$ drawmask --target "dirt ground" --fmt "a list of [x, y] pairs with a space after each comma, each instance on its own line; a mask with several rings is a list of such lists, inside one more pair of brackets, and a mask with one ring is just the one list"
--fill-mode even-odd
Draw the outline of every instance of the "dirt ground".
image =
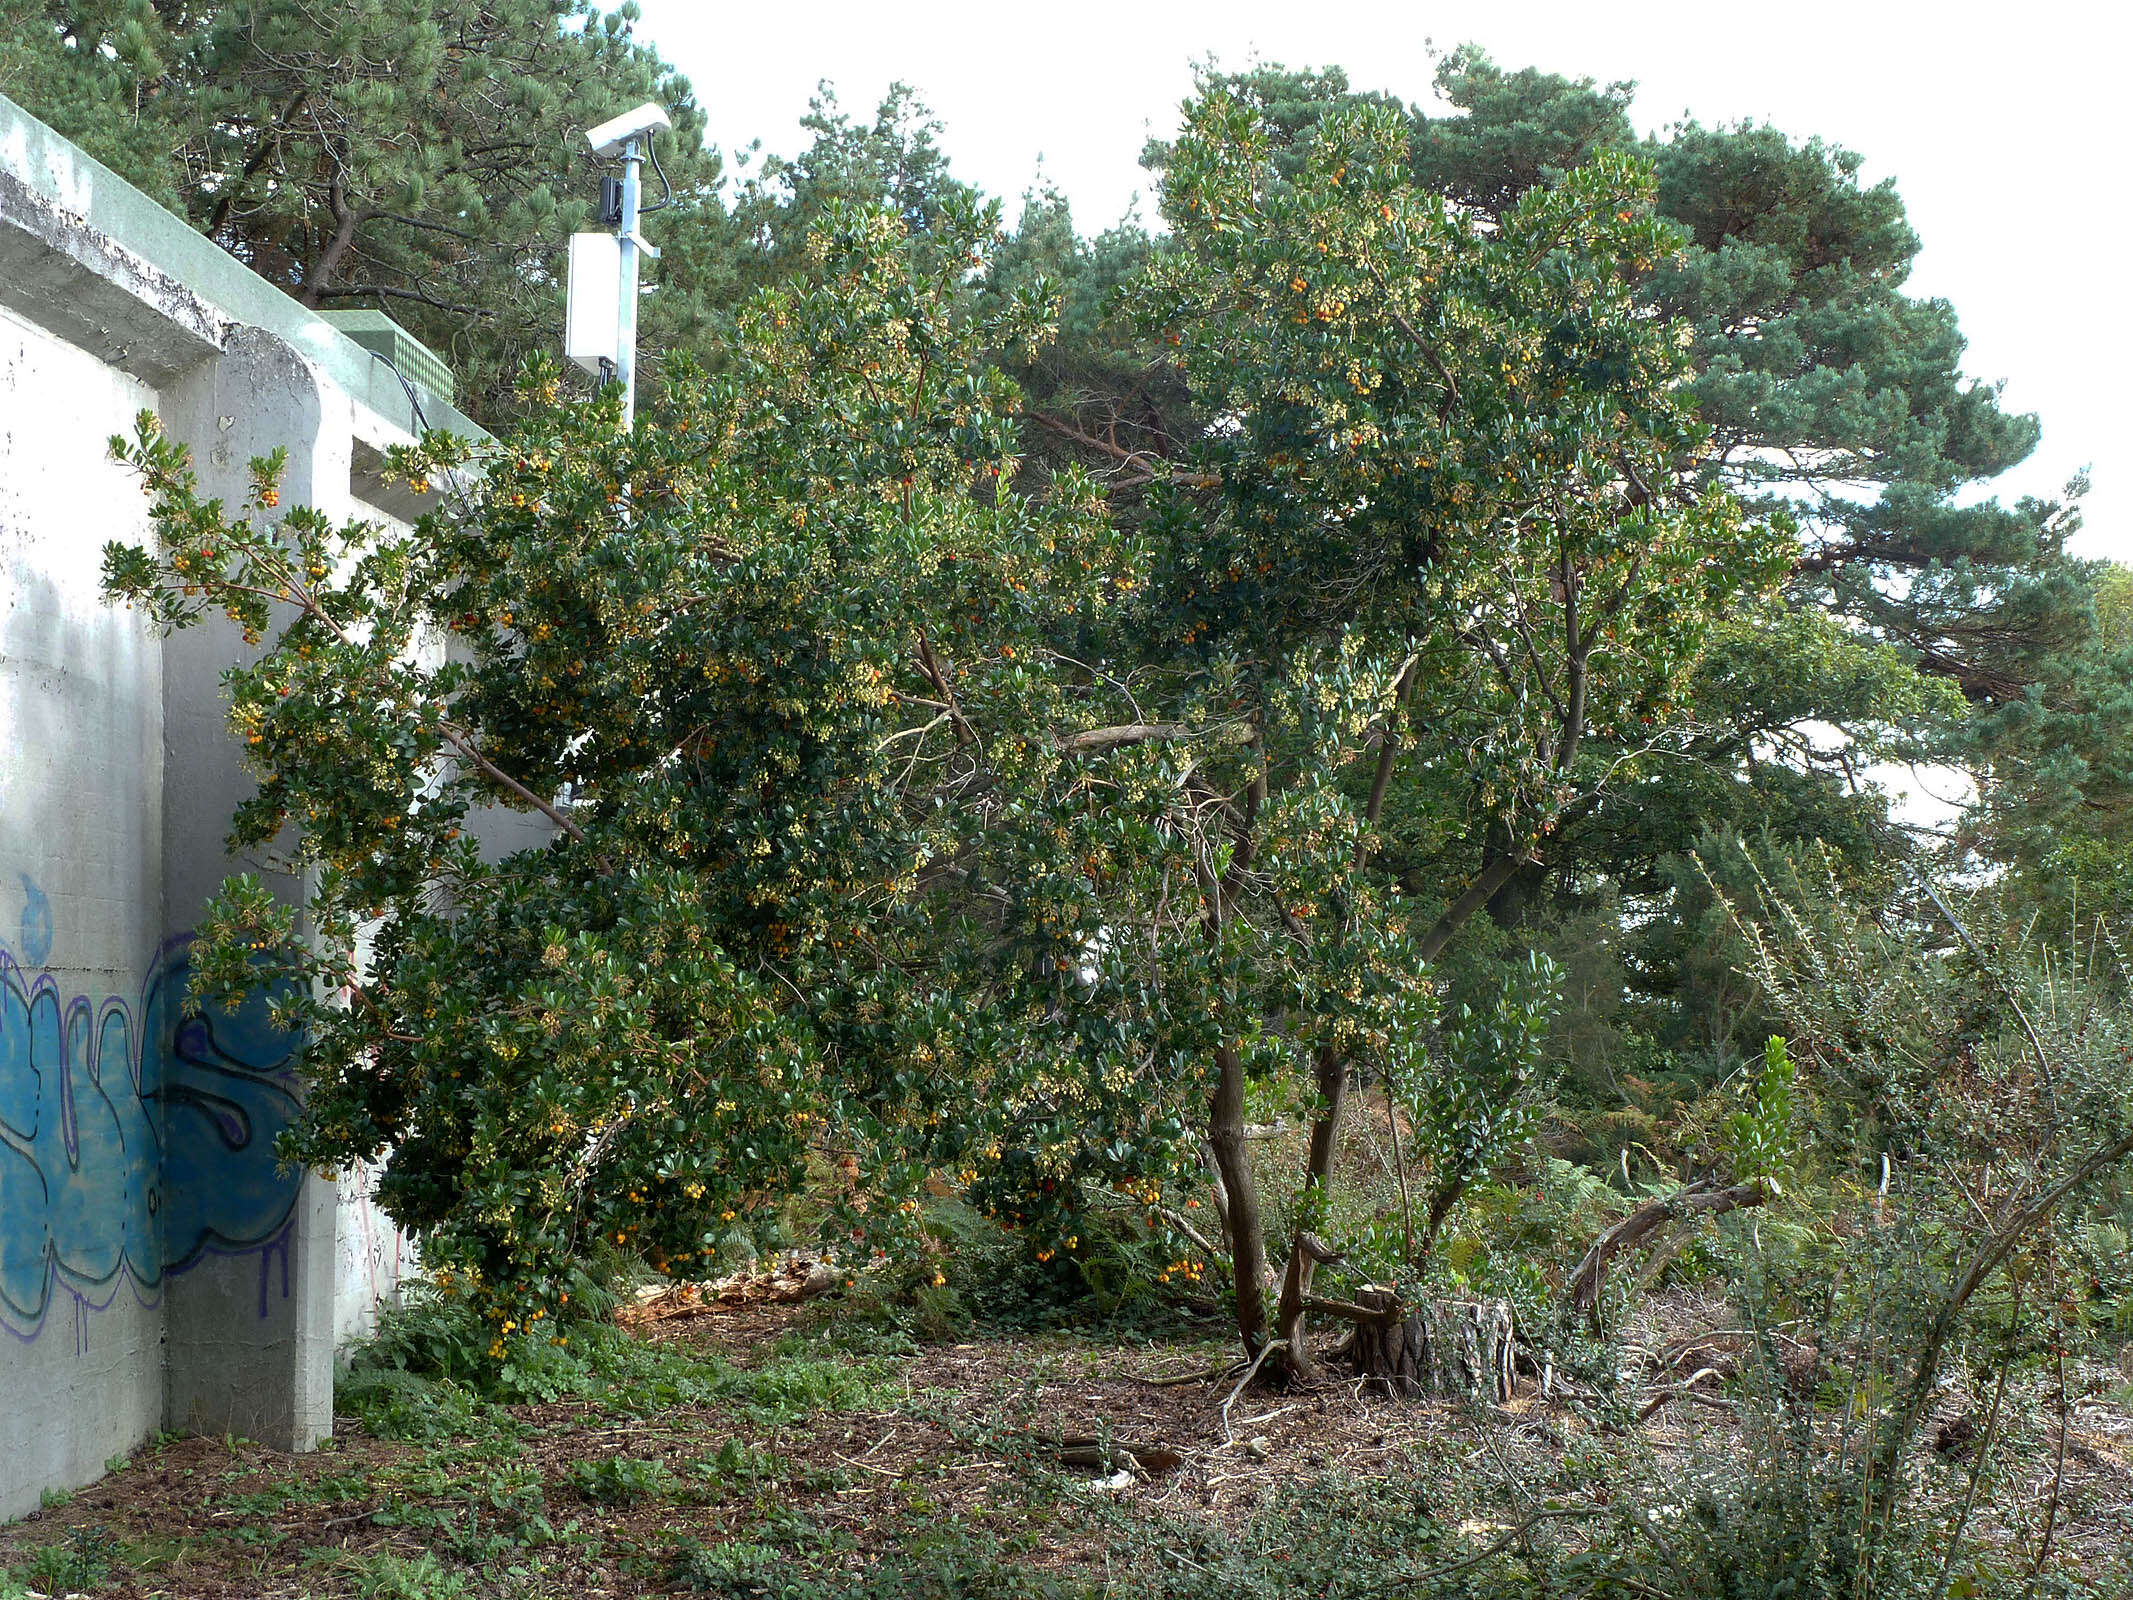
[[[819, 1404], [594, 1398], [518, 1406], [459, 1436], [412, 1442], [372, 1438], [348, 1418], [327, 1450], [293, 1457], [233, 1439], [164, 1439], [94, 1486], [0, 1531], [0, 1564], [32, 1589], [128, 1597], [604, 1597], [686, 1592], [765, 1593], [740, 1581], [723, 1591], [685, 1560], [695, 1545], [806, 1548], [821, 1568], [862, 1569], [924, 1527], [980, 1528], [1007, 1542], [1031, 1570], [1080, 1576], [1093, 1591], [1115, 1566], [1118, 1519], [1240, 1531], [1300, 1478], [1379, 1479], [1420, 1472], [1545, 1481], [1591, 1431], [1576, 1408], [1526, 1377], [1508, 1406], [1387, 1401], [1348, 1381], [1297, 1394], [1232, 1396], [1228, 1346], [1211, 1326], [1205, 1334], [1130, 1345], [1058, 1335], [920, 1345], [868, 1362], [862, 1388]], [[2124, 1374], [2105, 1367], [2072, 1374], [2064, 1452], [1978, 1510], [1980, 1524], [2032, 1530], [2057, 1477], [2056, 1558], [2072, 1567], [2117, 1559], [2133, 1542], [2133, 1432]], [[1725, 1307], [1680, 1295], [1655, 1301], [1633, 1337], [1651, 1409], [1632, 1437], [1603, 1441], [1606, 1448], [1709, 1460], [1736, 1424], [1719, 1391], [1744, 1342], [1726, 1334]], [[677, 1362], [772, 1374], [794, 1328], [834, 1328], [834, 1301], [737, 1304], [645, 1323], [637, 1335]], [[1959, 1458], [1975, 1413], [1951, 1393], [1932, 1422], [1937, 1448]], [[2056, 1405], [2031, 1397], [2029, 1421], [2056, 1432]], [[1502, 1526], [1485, 1504], [1473, 1508], [1472, 1531]]]

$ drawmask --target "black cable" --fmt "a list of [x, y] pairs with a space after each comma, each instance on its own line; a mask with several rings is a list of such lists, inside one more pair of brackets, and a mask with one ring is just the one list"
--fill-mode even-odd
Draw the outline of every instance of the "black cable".
[[640, 216], [668, 208], [674, 203], [674, 194], [671, 183], [660, 164], [656, 151], [656, 139], [648, 134], [645, 141], [647, 151], [655, 171], [660, 178], [665, 192], [665, 197], [659, 204], [649, 207], [640, 206]]
[[412, 417], [422, 434], [431, 430], [419, 399], [416, 387], [399, 368], [391, 358], [374, 349], [370, 352], [374, 361], [383, 362], [399, 382], [410, 405]]
[[418, 439], [432, 430], [420, 400], [417, 386], [412, 383], [392, 359], [374, 348], [371, 352], [374, 361], [382, 361], [398, 381], [410, 406], [413, 421], [416, 425]]

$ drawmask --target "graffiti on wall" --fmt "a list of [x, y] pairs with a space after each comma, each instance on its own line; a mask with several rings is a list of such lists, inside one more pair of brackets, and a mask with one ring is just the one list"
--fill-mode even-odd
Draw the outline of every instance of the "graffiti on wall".
[[140, 1002], [64, 992], [48, 971], [34, 973], [0, 945], [0, 1324], [21, 1339], [35, 1339], [55, 1302], [69, 1296], [80, 1340], [84, 1314], [128, 1291], [152, 1305], [167, 1274], [181, 1272], [211, 1253], [261, 1252], [263, 1315], [269, 1265], [291, 1217], [302, 1174], [281, 1170], [272, 1146], [298, 1106], [288, 1069], [291, 1036], [272, 1025], [267, 999], [255, 995], [238, 1008], [183, 1015], [188, 963], [182, 938], [165, 946], [143, 986]]
[[48, 958], [53, 940], [52, 916], [48, 899], [38, 884], [25, 872], [19, 876], [23, 888], [24, 904], [20, 933], [22, 959], [31, 967], [42, 966]]

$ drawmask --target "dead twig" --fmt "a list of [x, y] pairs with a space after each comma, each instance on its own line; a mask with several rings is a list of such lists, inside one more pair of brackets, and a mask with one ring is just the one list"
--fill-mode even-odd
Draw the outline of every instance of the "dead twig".
[[1948, 1534], [1943, 1564], [1932, 1592], [1936, 1599], [1946, 1594], [1953, 1575], [1953, 1567], [1997, 1431], [2011, 1362], [2002, 1360], [1988, 1421], [1960, 1511]]
[[1401, 1581], [1400, 1587], [1410, 1588], [1456, 1574], [1490, 1559], [1524, 1539], [1534, 1528], [1548, 1521], [1586, 1519], [1606, 1515], [1608, 1507], [1576, 1507], [1544, 1508], [1531, 1513], [1504, 1533], [1496, 1542], [1465, 1558], [1415, 1574]]
[[[2063, 1492], [2068, 1439], [2069, 1416], [2066, 1389], [2063, 1330], [2057, 1330], [2054, 1339], [2057, 1384], [2058, 1436], [2053, 1477], [2045, 1524], [2035, 1562], [2023, 1591], [2024, 1600], [2034, 1591], [2048, 1564], [2057, 1527]], [[2005, 1369], [2003, 1365], [2002, 1378], [2004, 1383]]]
[[860, 1459], [848, 1456], [832, 1449], [831, 1454], [849, 1466], [895, 1480], [901, 1480], [909, 1476], [908, 1472], [894, 1470], [877, 1466]]
[[1656, 1392], [1639, 1411], [1636, 1418], [1638, 1424], [1646, 1421], [1666, 1404], [1677, 1398], [1687, 1399], [1729, 1410], [1734, 1409], [1733, 1404], [1720, 1397], [1697, 1392], [1693, 1387], [1705, 1377], [1723, 1377], [1715, 1368], [1704, 1367], [1687, 1379], [1664, 1387]]
[[1221, 1418], [1226, 1443], [1235, 1443], [1230, 1424], [1230, 1412], [1235, 1402], [1249, 1385], [1268, 1356], [1276, 1350], [1287, 1350], [1287, 1340], [1272, 1340], [1261, 1347], [1230, 1394], [1221, 1407]]
[[1211, 1368], [1174, 1375], [1138, 1377], [1136, 1381], [1148, 1386], [1161, 1388], [1178, 1387], [1195, 1383], [1216, 1381], [1237, 1369], [1237, 1363], [1226, 1362]]

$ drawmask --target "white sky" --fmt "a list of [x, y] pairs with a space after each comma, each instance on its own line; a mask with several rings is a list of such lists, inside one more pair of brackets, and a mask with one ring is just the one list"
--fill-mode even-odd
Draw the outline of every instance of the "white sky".
[[1070, 199], [1085, 234], [1116, 220], [1147, 182], [1137, 158], [1146, 136], [1171, 132], [1196, 57], [1345, 68], [1355, 86], [1426, 101], [1434, 68], [1427, 49], [1477, 41], [1503, 65], [1639, 83], [1633, 116], [1648, 131], [1690, 114], [1706, 123], [1767, 119], [1796, 137], [1819, 135], [1863, 153], [1866, 182], [1893, 175], [1924, 246], [1909, 288], [1953, 301], [1970, 342], [1966, 371], [2006, 383], [2007, 404], [2042, 415], [2044, 440], [2033, 459], [1994, 486], [2002, 495], [2053, 494], [2076, 467], [2094, 468], [2081, 551], [2133, 562], [2133, 458], [2123, 445], [2133, 424], [2133, 335], [2119, 300], [2129, 288], [2124, 76], [2133, 24], [2120, 0], [2032, 0], [2019, 6], [1800, 0], [1781, 8], [1710, 1], [1617, 4], [1451, 0], [1428, 6], [1333, 0], [1034, 5], [793, 0], [782, 6], [643, 0], [641, 35], [692, 78], [718, 145], [792, 152], [804, 144], [797, 123], [818, 80], [830, 79], [848, 110], [869, 113], [892, 80], [912, 83], [945, 125], [943, 144], [960, 176], [1012, 201], [1043, 171]]

